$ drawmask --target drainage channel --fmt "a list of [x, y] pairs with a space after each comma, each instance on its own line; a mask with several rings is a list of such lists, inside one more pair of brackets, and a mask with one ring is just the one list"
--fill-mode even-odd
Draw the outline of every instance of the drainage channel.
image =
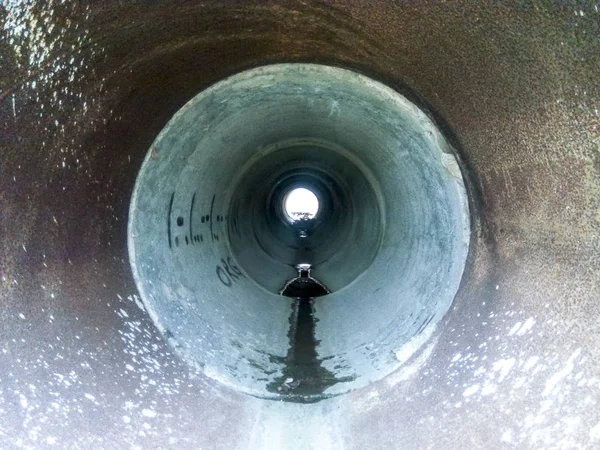
[[[276, 64], [238, 73], [199, 93], [175, 114], [153, 143], [139, 173], [130, 209], [129, 246], [131, 265], [141, 296], [156, 325], [169, 336], [183, 359], [220, 382], [253, 396], [291, 401], [312, 402], [361, 388], [389, 374], [401, 365], [395, 354], [418, 335], [429, 333], [451, 306], [465, 266], [470, 233], [469, 212], [464, 182], [453, 150], [427, 115], [396, 91], [359, 73], [329, 66], [309, 64]], [[303, 198], [309, 203], [291, 212], [293, 198]]]

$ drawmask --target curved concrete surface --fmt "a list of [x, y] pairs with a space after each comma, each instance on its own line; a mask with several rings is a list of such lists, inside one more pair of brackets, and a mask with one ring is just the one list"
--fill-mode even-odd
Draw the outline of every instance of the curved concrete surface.
[[[303, 399], [332, 395], [361, 387], [397, 369], [406, 358], [407, 345], [416, 351], [414, 340], [428, 334], [450, 307], [463, 273], [469, 238], [467, 197], [459, 167], [449, 145], [428, 117], [404, 97], [358, 73], [322, 65], [300, 64], [276, 64], [242, 72], [203, 91], [176, 113], [151, 146], [139, 174], [130, 208], [129, 235], [130, 260], [140, 295], [155, 322], [185, 358], [211, 378], [257, 396], [286, 398], [304, 389]], [[278, 295], [288, 280], [296, 277], [298, 264], [310, 264], [312, 275], [332, 292], [314, 302], [314, 350], [329, 376], [306, 376], [294, 361], [284, 361], [290, 347], [289, 334], [303, 334], [289, 299]], [[297, 185], [313, 187], [322, 199], [324, 211], [302, 236], [281, 213], [284, 194]], [[313, 385], [308, 396], [305, 387]]]
[[[347, 448], [593, 448], [600, 445], [600, 321], [600, 197], [599, 16], [597, 3], [499, 5], [491, 2], [410, 3], [378, 2], [274, 2], [105, 2], [89, 5], [73, 2], [35, 3], [10, 0], [0, 6], [3, 35], [1, 43], [0, 258], [0, 446], [10, 448]], [[469, 198], [471, 235], [464, 275], [451, 307], [430, 333], [419, 333], [408, 347], [394, 348], [396, 361], [403, 363], [395, 372], [343, 394], [308, 404], [255, 398], [215, 380], [214, 373], [193, 370], [175, 350], [179, 336], [158, 331], [136, 287], [128, 256], [127, 227], [131, 197], [144, 158], [163, 160], [165, 149], [150, 147], [175, 113], [205, 88], [239, 72], [268, 64], [301, 62], [341, 67], [369, 77], [397, 91], [431, 118], [458, 155]], [[329, 345], [320, 330], [336, 326], [343, 331], [376, 326], [370, 311], [354, 323], [320, 314], [318, 305], [336, 292], [294, 310], [298, 317], [313, 317], [315, 352], [324, 372], [333, 373], [321, 345]], [[250, 276], [239, 247], [226, 239], [239, 272]], [[270, 322], [272, 332], [285, 332], [290, 323]], [[358, 158], [377, 178], [380, 168]], [[369, 276], [377, 255], [355, 283]], [[373, 192], [385, 193], [388, 185], [379, 181]], [[354, 287], [342, 281], [339, 296]], [[375, 292], [364, 301], [378, 301]], [[399, 274], [388, 281], [402, 282]]]

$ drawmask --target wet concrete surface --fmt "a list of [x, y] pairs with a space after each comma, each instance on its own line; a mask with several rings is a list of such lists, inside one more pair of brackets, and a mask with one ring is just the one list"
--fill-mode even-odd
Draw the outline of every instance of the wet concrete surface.
[[[595, 448], [600, 440], [599, 389], [600, 181], [598, 5], [589, 3], [507, 5], [489, 2], [405, 3], [381, 2], [276, 2], [111, 2], [51, 4], [11, 1], [0, 7], [4, 35], [0, 45], [0, 233], [3, 237], [0, 249], [0, 445], [9, 448], [127, 448], [134, 447], [223, 448]], [[192, 372], [173, 353], [142, 308], [129, 268], [126, 245], [127, 210], [137, 170], [157, 133], [189, 98], [219, 79], [246, 68], [281, 61], [321, 62], [355, 69], [387, 83], [430, 111], [462, 156], [465, 175], [471, 179], [472, 240], [468, 268], [452, 309], [420, 352], [396, 354], [405, 364], [388, 378], [350, 394], [310, 405], [284, 405], [244, 396]]]

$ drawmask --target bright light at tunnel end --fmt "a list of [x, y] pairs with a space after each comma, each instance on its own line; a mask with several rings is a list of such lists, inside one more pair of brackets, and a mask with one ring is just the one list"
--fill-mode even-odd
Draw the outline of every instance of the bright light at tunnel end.
[[317, 197], [314, 192], [306, 188], [296, 188], [286, 195], [284, 201], [284, 210], [287, 216], [293, 221], [306, 220], [310, 220], [315, 218], [319, 209], [319, 202]]

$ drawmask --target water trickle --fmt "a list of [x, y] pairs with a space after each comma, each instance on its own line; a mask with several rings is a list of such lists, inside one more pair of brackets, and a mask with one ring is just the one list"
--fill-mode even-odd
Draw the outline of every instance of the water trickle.
[[340, 382], [352, 381], [353, 377], [337, 378], [334, 373], [322, 366], [323, 359], [319, 359], [316, 349], [320, 342], [315, 337], [315, 331], [317, 320], [314, 315], [314, 298], [296, 298], [292, 305], [292, 312], [290, 316], [290, 326], [288, 334], [290, 345], [287, 356], [280, 361], [285, 366], [281, 376], [273, 382], [268, 385], [269, 391], [283, 395], [285, 400], [303, 403], [314, 403], [330, 396], [323, 392], [328, 388]]

